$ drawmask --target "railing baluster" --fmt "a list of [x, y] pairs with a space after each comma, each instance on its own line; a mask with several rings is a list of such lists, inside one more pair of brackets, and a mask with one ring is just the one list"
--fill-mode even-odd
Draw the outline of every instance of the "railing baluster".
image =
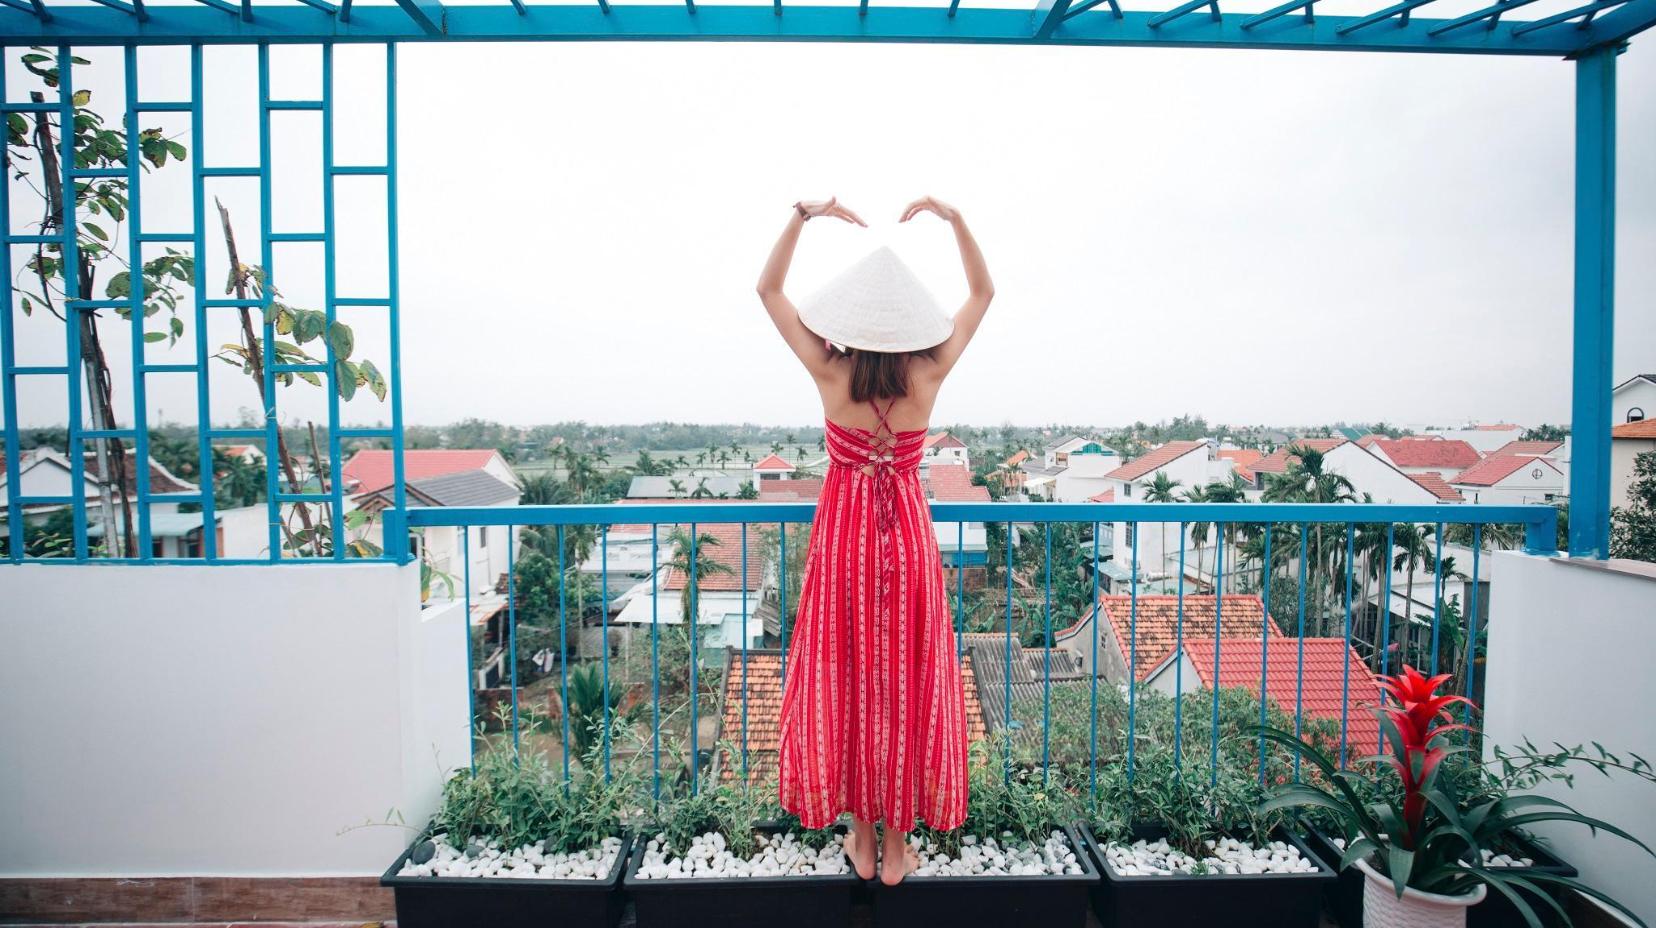
[[1091, 602], [1092, 613], [1091, 630], [1091, 647], [1089, 665], [1089, 773], [1088, 779], [1089, 795], [1096, 795], [1097, 763], [1098, 691], [1098, 647], [1100, 616], [1099, 548], [1101, 523], [1096, 521], [1093, 525], [1091, 565], [1092, 579]]
[[558, 604], [560, 652], [558, 656], [560, 669], [562, 698], [561, 711], [563, 732], [562, 751], [564, 786], [567, 794], [570, 784], [570, 754], [572, 750], [570, 708], [568, 689], [568, 651], [567, 638], [566, 593], [569, 579], [566, 567], [565, 540], [565, 527], [559, 524], [555, 531], [558, 554], [559, 597]]
[[1344, 770], [1347, 762], [1348, 712], [1350, 693], [1350, 665], [1349, 652], [1351, 647], [1353, 598], [1353, 575], [1355, 555], [1355, 523], [1347, 523], [1346, 546], [1345, 607], [1343, 638], [1343, 648], [1340, 654], [1342, 673], [1342, 697], [1340, 723], [1339, 769]]
[[606, 783], [612, 781], [611, 762], [611, 691], [609, 667], [610, 645], [609, 628], [610, 595], [607, 576], [607, 537], [610, 526], [606, 524], [600, 527], [601, 569], [601, 636], [603, 729], [602, 735], [603, 768]]
[[469, 766], [475, 773], [476, 703], [476, 684], [474, 668], [475, 659], [472, 642], [471, 613], [471, 603], [472, 591], [469, 546], [470, 526], [462, 526], [460, 530], [463, 565], [463, 625], [466, 641], [466, 670], [468, 697], [468, 748]]
[[787, 523], [778, 523], [779, 545], [779, 579], [780, 583], [779, 600], [779, 620], [781, 663], [779, 678], [781, 683], [785, 685], [786, 679], [788, 651], [788, 611], [789, 607], [787, 541]]
[[[1186, 531], [1187, 523], [1180, 521], [1179, 526], [1179, 542], [1175, 647], [1173, 651], [1175, 676], [1174, 711], [1174, 767], [1176, 776], [1182, 774], [1182, 668], [1184, 663], [1183, 639], [1185, 593]], [[1166, 564], [1166, 555], [1163, 551], [1162, 564]]]
[[[1394, 568], [1393, 553], [1395, 549], [1395, 523], [1388, 523], [1386, 529], [1386, 549], [1382, 567], [1384, 576], [1383, 607], [1380, 611], [1380, 619], [1382, 627], [1381, 644], [1381, 675], [1388, 675], [1390, 671], [1390, 636], [1392, 621], [1392, 579]], [[1384, 736], [1383, 731], [1377, 738], [1376, 751], [1384, 751]], [[1382, 706], [1386, 701], [1386, 695], [1383, 690], [1380, 697]]]
[[957, 579], [956, 610], [956, 625], [957, 663], [963, 659], [964, 643], [963, 636], [965, 632], [964, 595], [964, 522], [957, 522], [957, 561], [956, 565]]
[[[520, 737], [518, 683], [518, 668], [516, 642], [515, 557], [514, 547], [515, 527], [508, 525], [507, 530], [508, 584], [508, 626], [511, 699], [511, 711], [514, 758], [520, 758]], [[426, 554], [422, 548], [422, 558]]]
[[660, 763], [660, 736], [661, 732], [659, 648], [659, 523], [651, 523], [651, 634], [652, 734], [652, 797], [659, 804], [661, 788]]
[[698, 637], [699, 609], [697, 583], [698, 525], [694, 522], [690, 522], [690, 540], [688, 586], [689, 601], [688, 614], [685, 618], [686, 628], [689, 638], [689, 688], [690, 780], [692, 794], [699, 792], [699, 718]]
[[1130, 582], [1130, 619], [1129, 652], [1125, 676], [1128, 684], [1128, 707], [1127, 778], [1130, 784], [1135, 776], [1136, 720], [1136, 696], [1139, 686], [1136, 667], [1136, 626], [1138, 603], [1138, 544], [1143, 524], [1136, 522], [1127, 523], [1132, 530], [1132, 538], [1130, 544], [1131, 559]]
[[[1270, 609], [1271, 593], [1274, 577], [1272, 546], [1274, 531], [1274, 523], [1266, 522], [1263, 552], [1263, 616], [1261, 636], [1261, 655], [1259, 693], [1260, 707], [1260, 724], [1262, 731], [1268, 720], [1268, 664], [1269, 630], [1273, 620]], [[1259, 760], [1261, 783], [1266, 783], [1266, 740], [1262, 732], [1259, 739]]]
[[1442, 555], [1444, 523], [1436, 523], [1434, 565], [1434, 607], [1431, 634], [1431, 674], [1435, 676], [1438, 672], [1439, 660], [1439, 644], [1442, 603], [1445, 580], [1442, 569]]
[[1003, 692], [1004, 703], [1003, 707], [1004, 721], [1007, 737], [1003, 753], [1003, 777], [1009, 784], [1011, 767], [1012, 739], [1011, 657], [1013, 617], [1012, 612], [1013, 582], [1013, 555], [1014, 523], [1008, 520], [1006, 528], [1005, 558], [1006, 562], [1006, 597]]
[[746, 579], [748, 572], [748, 553], [747, 522], [740, 524], [740, 562], [742, 581], [741, 606], [742, 622], [741, 645], [741, 669], [742, 673], [741, 696], [741, 746], [742, 780], [744, 790], [749, 783], [748, 726], [748, 593]]
[[[1306, 580], [1308, 553], [1307, 544], [1310, 526], [1306, 523], [1299, 523], [1299, 562], [1297, 643], [1298, 649], [1296, 679], [1295, 722], [1295, 738], [1302, 738], [1303, 712], [1303, 693], [1304, 645], [1306, 610]], [[1299, 782], [1301, 764], [1299, 754], [1295, 751], [1294, 764], [1294, 781]]]
[[1044, 630], [1043, 671], [1043, 730], [1042, 735], [1043, 757], [1043, 784], [1048, 783], [1050, 762], [1050, 737], [1051, 691], [1050, 687], [1052, 634], [1051, 611], [1051, 522], [1045, 522], [1044, 527], [1044, 566], [1045, 570], [1043, 620]]
[[1217, 786], [1220, 704], [1220, 656], [1222, 639], [1223, 562], [1224, 550], [1223, 538], [1225, 527], [1223, 523], [1215, 523], [1216, 552], [1214, 593], [1215, 599], [1214, 658], [1213, 681], [1211, 689], [1212, 703], [1212, 717], [1210, 727], [1210, 785]]
[[1467, 612], [1468, 629], [1465, 648], [1466, 654], [1466, 668], [1463, 695], [1475, 700], [1475, 673], [1477, 649], [1478, 614], [1478, 602], [1482, 524], [1477, 522], [1473, 527], [1473, 567]]

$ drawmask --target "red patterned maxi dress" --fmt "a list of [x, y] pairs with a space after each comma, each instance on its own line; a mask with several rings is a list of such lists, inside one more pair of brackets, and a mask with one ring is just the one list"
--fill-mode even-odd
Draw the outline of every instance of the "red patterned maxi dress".
[[892, 432], [885, 420], [889, 405], [873, 431], [825, 423], [830, 465], [814, 519], [794, 634], [789, 648], [780, 727], [780, 802], [807, 827], [826, 827], [843, 812], [908, 831], [918, 817], [937, 829], [956, 829], [965, 817], [967, 797], [967, 742], [962, 681], [936, 535], [918, 472], [925, 430]]

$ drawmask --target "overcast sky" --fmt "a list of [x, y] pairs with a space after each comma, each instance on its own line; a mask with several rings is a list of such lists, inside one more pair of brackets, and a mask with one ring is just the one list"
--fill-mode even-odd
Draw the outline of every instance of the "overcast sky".
[[[807, 227], [788, 286], [797, 299], [875, 245], [893, 244], [951, 307], [965, 294], [952, 240], [942, 222], [894, 223], [904, 202], [926, 192], [959, 205], [979, 238], [999, 288], [995, 305], [938, 403], [935, 422], [1115, 424], [1195, 413], [1226, 423], [1561, 421], [1569, 418], [1574, 65], [1554, 59], [1198, 50], [650, 43], [643, 45], [408, 45], [400, 48], [403, 359], [406, 421], [437, 424], [472, 415], [511, 422], [683, 420], [805, 424], [821, 420], [809, 380], [772, 330], [751, 288], [794, 199], [837, 195], [871, 222], [868, 231], [818, 220]], [[1616, 378], [1656, 366], [1656, 39], [1646, 37], [1621, 58]], [[254, 161], [251, 51], [215, 49], [209, 61], [207, 164]], [[339, 187], [339, 293], [364, 296], [383, 291], [382, 198], [368, 179]], [[276, 228], [295, 230], [319, 225], [318, 120], [313, 114], [278, 115]], [[384, 155], [375, 102], [383, 67], [372, 48], [339, 51], [339, 162], [373, 162]], [[281, 246], [276, 278], [291, 303], [320, 307], [319, 248]], [[187, 225], [188, 171], [169, 170], [145, 180], [149, 229]], [[245, 181], [214, 181], [207, 190], [230, 205], [244, 253], [258, 240], [258, 191]], [[146, 51], [142, 79], [150, 99], [188, 94], [183, 55]], [[315, 94], [315, 52], [276, 50], [276, 97]], [[150, 415], [175, 421], [196, 415], [188, 377], [151, 376]], [[20, 325], [19, 363], [61, 362], [61, 326], [34, 320]], [[234, 369], [215, 364], [213, 414], [223, 421], [258, 403]], [[19, 396], [26, 424], [62, 422], [61, 387], [33, 377]], [[358, 357], [386, 359], [381, 310], [341, 311], [358, 332]], [[285, 391], [282, 416], [326, 416], [319, 389]], [[120, 77], [100, 61], [94, 99], [118, 100]], [[347, 420], [386, 419], [385, 406], [359, 397]], [[234, 315], [220, 312], [208, 335], [213, 347], [233, 337]], [[151, 360], [192, 361], [192, 348], [152, 346]], [[151, 118], [192, 147], [188, 119]], [[208, 279], [224, 280], [223, 249], [214, 236]], [[117, 383], [125, 387], [127, 358], [116, 352]]]

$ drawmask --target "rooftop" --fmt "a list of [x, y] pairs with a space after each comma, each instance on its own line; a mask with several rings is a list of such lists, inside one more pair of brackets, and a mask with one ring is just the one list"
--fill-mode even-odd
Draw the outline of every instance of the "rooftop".
[[1456, 439], [1426, 438], [1406, 438], [1402, 439], [1384, 439], [1374, 442], [1374, 446], [1398, 467], [1423, 467], [1459, 469], [1469, 467], [1481, 460], [1481, 455], [1467, 442]]
[[1455, 479], [1454, 484], [1468, 486], [1492, 486], [1527, 466], [1547, 469], [1562, 479], [1562, 472], [1547, 459], [1532, 456], [1510, 455], [1492, 456], [1461, 472]]
[[1256, 473], [1285, 473], [1288, 468], [1288, 461], [1291, 454], [1300, 449], [1312, 450], [1322, 453], [1326, 453], [1346, 443], [1345, 438], [1297, 438], [1277, 449], [1254, 464], [1251, 469]]
[[1152, 474], [1181, 457], [1206, 447], [1206, 442], [1198, 440], [1189, 441], [1170, 441], [1104, 475], [1106, 478], [1127, 481], [1135, 480]]
[[[485, 468], [501, 454], [492, 449], [414, 449], [404, 450], [404, 484], [423, 479]], [[394, 480], [394, 463], [392, 450], [362, 449], [352, 455], [341, 468], [346, 487], [353, 492], [372, 492], [391, 486]]]

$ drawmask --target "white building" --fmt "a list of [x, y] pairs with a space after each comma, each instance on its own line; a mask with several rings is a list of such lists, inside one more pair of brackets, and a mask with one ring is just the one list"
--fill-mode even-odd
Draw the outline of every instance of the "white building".
[[926, 467], [933, 463], [959, 464], [970, 468], [969, 452], [965, 444], [947, 432], [926, 435], [923, 445], [921, 466]]
[[1511, 441], [1520, 439], [1525, 431], [1523, 426], [1509, 423], [1483, 424], [1473, 424], [1458, 428], [1446, 429], [1424, 429], [1426, 436], [1452, 440], [1464, 441], [1483, 455], [1487, 455]]
[[[18, 462], [19, 496], [26, 498], [70, 498], [78, 496], [84, 500], [89, 547], [99, 546], [111, 521], [118, 533], [125, 535], [125, 510], [111, 480], [108, 484], [101, 480], [97, 453], [85, 452], [78, 493], [70, 459], [55, 450], [43, 447], [21, 452]], [[181, 513], [179, 501], [160, 499], [150, 503], [149, 524], [152, 557], [191, 558], [203, 555], [203, 515], [199, 512]], [[199, 486], [181, 479], [152, 457], [148, 464], [148, 492], [154, 495], [199, 493]], [[30, 526], [44, 524], [56, 512], [70, 508], [60, 504], [28, 504], [21, 521]], [[12, 493], [5, 474], [4, 457], [0, 455], [0, 536], [10, 523]], [[136, 450], [126, 448], [125, 495], [135, 513], [137, 508]], [[102, 502], [108, 490], [111, 505], [107, 516]]]
[[[760, 608], [772, 583], [773, 559], [761, 546], [757, 527], [749, 527], [746, 572], [742, 570], [741, 524], [709, 524], [696, 526], [697, 537], [712, 542], [697, 545], [696, 554], [698, 565], [694, 601], [699, 663], [707, 667], [723, 664], [726, 648], [740, 648], [745, 637], [749, 648], [762, 647], [764, 630]], [[648, 576], [623, 596], [624, 605], [611, 621], [623, 648], [647, 646], [652, 626], [683, 626], [690, 576], [672, 562], [687, 564], [688, 558], [664, 542], [674, 525], [663, 525], [658, 527], [658, 552], [662, 560], [653, 578]], [[720, 568], [703, 571], [702, 566], [712, 563]]]
[[1612, 427], [1611, 479], [1611, 506], [1625, 506], [1630, 504], [1630, 490], [1637, 456], [1642, 453], [1656, 453], [1656, 418], [1626, 423]]
[[1322, 452], [1324, 472], [1342, 475], [1352, 486], [1356, 500], [1362, 500], [1366, 494], [1374, 503], [1425, 504], [1456, 501], [1442, 490], [1442, 478], [1432, 478], [1433, 471], [1424, 470], [1416, 474], [1405, 473], [1378, 453], [1343, 438], [1296, 439], [1253, 464], [1250, 469], [1255, 476], [1254, 484], [1247, 494], [1251, 500], [1260, 500], [1273, 474], [1287, 473], [1292, 453], [1301, 448]]
[[1479, 463], [1484, 457], [1473, 445], [1463, 440], [1438, 437], [1408, 437], [1400, 439], [1389, 439], [1371, 436], [1359, 440], [1359, 445], [1407, 474], [1436, 473], [1452, 484], [1456, 474]]
[[777, 454], [773, 453], [753, 464], [752, 469], [752, 478], [756, 485], [765, 481], [786, 479], [795, 471], [795, 467]]
[[1656, 374], [1638, 374], [1614, 387], [1612, 397], [1612, 424], [1620, 424], [1647, 419], [1656, 418]]
[[1055, 501], [1066, 502], [1086, 501], [1113, 489], [1114, 485], [1107, 475], [1119, 468], [1122, 463], [1120, 454], [1095, 442], [1089, 442], [1067, 454], [1067, 465], [1057, 472], [1054, 478], [1054, 491], [1052, 497]]
[[1566, 494], [1567, 480], [1562, 470], [1547, 457], [1514, 454], [1506, 454], [1491, 457], [1463, 472], [1451, 482], [1468, 502], [1495, 505], [1549, 503]]
[[[1182, 488], [1205, 485], [1217, 479], [1228, 479], [1231, 465], [1228, 461], [1212, 458], [1210, 445], [1204, 441], [1175, 441], [1166, 443], [1105, 474], [1100, 494], [1112, 492], [1114, 501], [1120, 503], [1147, 502], [1146, 495], [1160, 473]], [[1130, 571], [1135, 534], [1139, 543], [1137, 561], [1140, 577], [1151, 580], [1172, 576], [1176, 571], [1180, 540], [1178, 523], [1135, 525], [1126, 521], [1112, 524], [1113, 561]]]

